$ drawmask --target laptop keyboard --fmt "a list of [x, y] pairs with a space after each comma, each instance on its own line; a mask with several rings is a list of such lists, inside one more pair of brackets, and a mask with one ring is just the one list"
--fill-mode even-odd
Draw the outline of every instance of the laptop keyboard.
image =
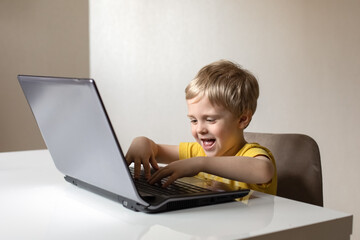
[[[134, 179], [135, 186], [136, 186], [138, 190], [144, 193], [155, 195], [162, 195], [166, 196], [175, 195], [187, 194], [203, 192], [211, 192], [210, 190], [203, 188], [187, 183], [177, 180], [169, 186], [167, 188], [163, 188], [160, 183], [152, 185], [148, 183], [144, 176], [142, 171], [141, 177], [138, 179]], [[132, 175], [133, 177], [134, 175], [134, 169], [130, 166], [130, 171]], [[163, 178], [165, 179], [162, 179], [162, 183], [166, 181], [167, 178]]]

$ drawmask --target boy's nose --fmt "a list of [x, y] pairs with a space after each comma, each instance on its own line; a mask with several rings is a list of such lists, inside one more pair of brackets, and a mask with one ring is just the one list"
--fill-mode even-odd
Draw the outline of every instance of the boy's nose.
[[197, 133], [202, 134], [207, 133], [207, 129], [205, 125], [199, 122], [197, 125]]

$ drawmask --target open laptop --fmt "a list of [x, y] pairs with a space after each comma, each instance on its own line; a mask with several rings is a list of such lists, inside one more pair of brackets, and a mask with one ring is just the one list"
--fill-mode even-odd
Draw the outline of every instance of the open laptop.
[[[203, 181], [195, 177], [178, 179], [175, 184], [166, 189], [156, 185], [151, 185], [139, 180], [134, 180], [112, 126], [97, 88], [93, 79], [86, 79], [19, 75], [18, 79], [27, 100], [35, 118], [56, 167], [65, 177], [68, 182], [119, 202], [124, 206], [135, 211], [150, 212], [159, 212], [232, 201], [248, 194], [249, 190], [245, 189], [234, 191], [227, 191], [228, 187], [221, 183], [213, 181]], [[202, 187], [202, 191], [192, 190], [188, 193], [178, 192], [182, 185], [192, 184], [197, 188]]]

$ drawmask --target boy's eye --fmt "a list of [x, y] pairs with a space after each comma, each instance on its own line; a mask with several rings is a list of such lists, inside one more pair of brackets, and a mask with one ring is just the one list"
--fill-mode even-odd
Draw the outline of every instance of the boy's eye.
[[211, 122], [209, 123], [215, 122], [215, 119], [211, 118], [207, 118], [206, 121]]
[[195, 119], [190, 119], [190, 123], [192, 124], [196, 124], [197, 122], [197, 120]]

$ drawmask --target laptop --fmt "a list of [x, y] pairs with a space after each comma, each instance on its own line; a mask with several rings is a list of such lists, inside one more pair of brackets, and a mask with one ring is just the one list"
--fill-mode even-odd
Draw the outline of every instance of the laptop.
[[[119, 202], [125, 207], [135, 211], [151, 213], [168, 211], [232, 201], [245, 196], [249, 193], [249, 189], [244, 189], [233, 191], [225, 184], [209, 180], [201, 180], [195, 177], [179, 179], [166, 190], [159, 185], [151, 185], [144, 181], [134, 179], [130, 168], [127, 164], [122, 150], [116, 136], [94, 80], [88, 79], [19, 75], [18, 79], [27, 100], [56, 167], [64, 175], [65, 180], [79, 187]], [[189, 191], [184, 191], [183, 185], [190, 186], [194, 188]]]

